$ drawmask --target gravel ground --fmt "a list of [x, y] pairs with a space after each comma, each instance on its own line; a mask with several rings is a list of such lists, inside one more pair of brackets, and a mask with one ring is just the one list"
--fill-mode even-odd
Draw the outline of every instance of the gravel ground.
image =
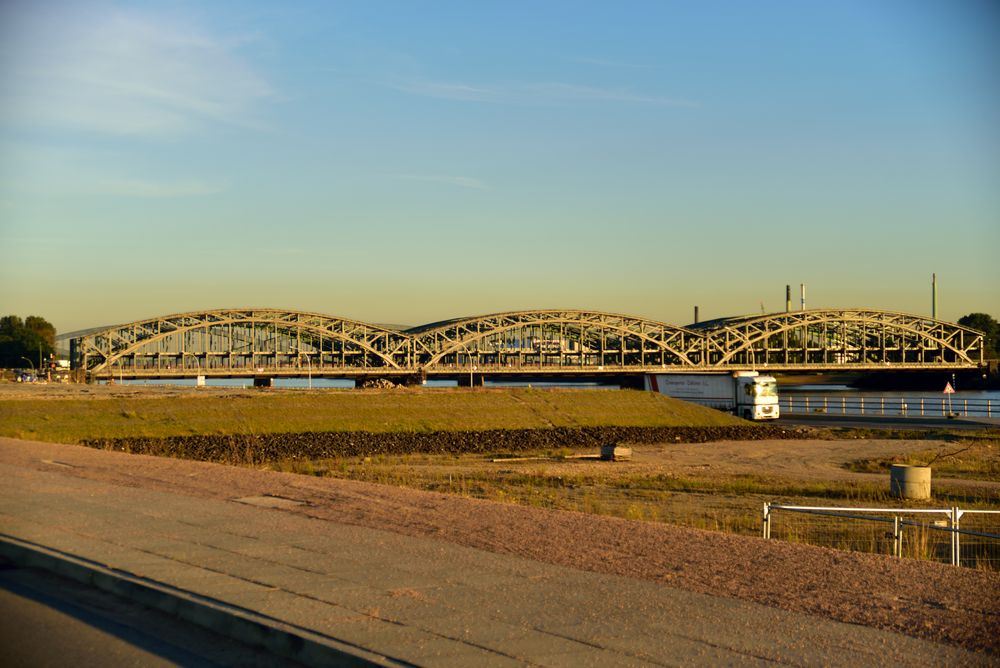
[[11, 465], [59, 471], [63, 474], [199, 497], [226, 498], [270, 494], [307, 503], [287, 510], [319, 519], [382, 529], [407, 535], [429, 536], [473, 547], [591, 571], [649, 580], [686, 590], [735, 598], [906, 634], [1000, 655], [1000, 574], [996, 573], [750, 538], [646, 522], [518, 506], [394, 487], [96, 450], [85, 447], [1, 439], [0, 460]]

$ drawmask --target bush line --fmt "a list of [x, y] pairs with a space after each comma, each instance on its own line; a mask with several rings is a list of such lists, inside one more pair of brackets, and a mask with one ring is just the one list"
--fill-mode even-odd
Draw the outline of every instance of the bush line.
[[542, 429], [412, 432], [379, 432], [357, 431], [174, 436], [170, 437], [135, 437], [84, 439], [81, 444], [91, 447], [140, 454], [175, 457], [232, 464], [253, 464], [283, 460], [418, 454], [477, 454], [508, 453], [566, 448], [596, 448], [608, 444], [648, 444], [670, 442], [701, 443], [720, 440], [752, 440], [802, 438], [805, 432], [768, 425], [740, 425], [712, 427], [559, 427]]

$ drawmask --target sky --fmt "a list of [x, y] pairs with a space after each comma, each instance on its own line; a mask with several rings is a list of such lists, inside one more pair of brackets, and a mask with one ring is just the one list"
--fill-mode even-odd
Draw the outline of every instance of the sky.
[[0, 313], [44, 315], [62, 332], [201, 309], [274, 306], [375, 322], [413, 325], [461, 316], [531, 308], [579, 308], [630, 314], [684, 326], [698, 304], [702, 319], [784, 309], [785, 285], [807, 285], [807, 308], [861, 307], [930, 314], [931, 273], [938, 274], [938, 316], [951, 321], [976, 310], [1000, 317], [1000, 10], [996, 2], [918, 0], [614, 2], [58, 2], [0, 1]]

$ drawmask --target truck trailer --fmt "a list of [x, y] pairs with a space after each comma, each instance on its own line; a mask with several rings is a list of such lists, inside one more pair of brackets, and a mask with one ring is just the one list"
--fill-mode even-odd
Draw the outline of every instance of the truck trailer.
[[779, 418], [779, 409], [776, 379], [771, 376], [763, 376], [754, 370], [731, 373], [646, 374], [645, 379], [645, 388], [678, 399], [730, 412], [747, 420], [766, 420]]

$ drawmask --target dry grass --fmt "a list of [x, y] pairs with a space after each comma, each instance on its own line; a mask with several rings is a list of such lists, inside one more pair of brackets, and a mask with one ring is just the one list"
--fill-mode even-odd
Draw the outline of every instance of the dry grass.
[[[302, 474], [350, 479], [539, 507], [669, 523], [747, 535], [759, 535], [763, 502], [799, 505], [874, 505], [898, 508], [899, 500], [889, 497], [887, 484], [878, 481], [773, 479], [761, 474], [682, 476], [634, 469], [631, 464], [567, 458], [568, 452], [555, 451], [536, 455], [549, 458], [541, 461], [492, 461], [478, 456], [418, 455], [283, 461], [270, 464], [268, 468]], [[877, 552], [888, 549], [882, 526], [825, 523], [793, 517], [786, 527], [774, 536], [846, 549], [868, 546]], [[931, 506], [952, 505], [1000, 509], [1000, 495], [983, 490], [938, 484]], [[918, 556], [918, 542], [907, 543], [914, 556]], [[921, 554], [930, 559], [934, 549], [927, 547]]]
[[957, 441], [943, 453], [939, 450], [927, 450], [902, 454], [891, 457], [859, 460], [850, 464], [848, 470], [871, 473], [888, 472], [893, 464], [931, 466], [935, 477], [959, 478], [1000, 482], [1000, 440], [994, 438], [974, 439], [969, 439]]

